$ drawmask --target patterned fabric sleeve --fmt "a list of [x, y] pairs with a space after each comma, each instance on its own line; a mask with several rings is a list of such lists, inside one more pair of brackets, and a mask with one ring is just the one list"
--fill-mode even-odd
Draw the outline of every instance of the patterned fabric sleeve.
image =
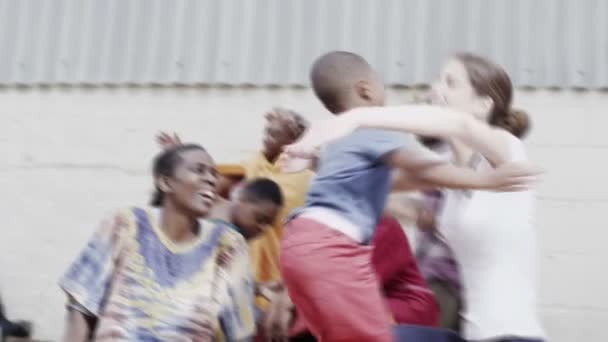
[[125, 214], [119, 212], [103, 220], [100, 226], [76, 259], [70, 266], [60, 281], [60, 286], [68, 295], [72, 297], [79, 307], [83, 308], [94, 316], [99, 316], [103, 308], [105, 298], [111, 282], [114, 268], [119, 254], [122, 238], [128, 224]]
[[247, 244], [240, 235], [231, 241], [231, 246], [227, 246], [221, 253], [220, 258], [224, 272], [224, 279], [226, 283], [225, 292], [222, 304], [222, 312], [220, 318], [221, 325], [226, 341], [247, 341], [251, 339], [255, 333], [254, 310], [254, 284], [253, 277]]
[[223, 333], [227, 341], [247, 341], [251, 339], [255, 332], [254, 313], [254, 283], [252, 274], [248, 247], [244, 239], [240, 235], [232, 240], [231, 246], [226, 246], [220, 257], [224, 264], [223, 266], [226, 285], [226, 291], [223, 302], [223, 306], [220, 319]]

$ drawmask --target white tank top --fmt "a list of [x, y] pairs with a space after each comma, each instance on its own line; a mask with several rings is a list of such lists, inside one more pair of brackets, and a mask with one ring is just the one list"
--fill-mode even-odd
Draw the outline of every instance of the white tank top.
[[[464, 291], [464, 337], [469, 340], [481, 340], [505, 336], [512, 336], [534, 338], [544, 338], [544, 333], [540, 323], [537, 308], [537, 250], [536, 235], [532, 221], [535, 198], [532, 191], [508, 193], [448, 190], [446, 194], [445, 208], [442, 212], [440, 226], [443, 233], [453, 251], [460, 268]], [[517, 138], [510, 136], [511, 161], [527, 160], [525, 149], [522, 142]], [[479, 155], [475, 155], [477, 161], [476, 170], [483, 170], [491, 167], [488, 162]]]

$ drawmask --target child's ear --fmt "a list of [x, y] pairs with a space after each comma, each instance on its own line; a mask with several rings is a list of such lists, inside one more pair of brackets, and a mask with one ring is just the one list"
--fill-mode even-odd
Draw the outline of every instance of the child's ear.
[[371, 86], [369, 82], [364, 80], [360, 81], [355, 84], [355, 91], [358, 97], [368, 102], [372, 101], [374, 97], [373, 91]]

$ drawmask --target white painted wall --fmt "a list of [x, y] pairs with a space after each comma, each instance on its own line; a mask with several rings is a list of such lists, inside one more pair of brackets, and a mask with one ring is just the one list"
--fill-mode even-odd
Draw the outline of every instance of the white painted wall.
[[[57, 286], [57, 280], [82, 246], [104, 213], [121, 206], [146, 203], [152, 187], [148, 169], [156, 148], [153, 135], [160, 129], [179, 131], [185, 139], [203, 143], [219, 161], [237, 161], [257, 149], [265, 110], [275, 105], [287, 106], [305, 113], [311, 118], [326, 115], [309, 90], [219, 89], [159, 89], [104, 89], [0, 90], [0, 200], [4, 222], [0, 235], [0, 290], [11, 318], [34, 319], [37, 337], [58, 340], [62, 329], [64, 299]], [[608, 230], [601, 215], [608, 212], [608, 187], [603, 177], [608, 173], [608, 99], [607, 93], [550, 92], [517, 92], [516, 104], [532, 113], [535, 126], [529, 141], [532, 158], [548, 170], [541, 194], [538, 222], [542, 245], [542, 316], [552, 341], [608, 341], [608, 330], [603, 326], [608, 320], [608, 276], [605, 271], [608, 254]], [[392, 104], [409, 101], [411, 94], [404, 90], [391, 90], [389, 94]]]

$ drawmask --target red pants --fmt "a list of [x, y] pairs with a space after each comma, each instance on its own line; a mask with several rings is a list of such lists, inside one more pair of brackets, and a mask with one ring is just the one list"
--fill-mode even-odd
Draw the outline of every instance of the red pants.
[[316, 221], [305, 218], [296, 218], [287, 224], [284, 230], [280, 262], [282, 275], [290, 296], [308, 327], [320, 342], [337, 342], [341, 341], [374, 342], [392, 341], [391, 324], [391, 317], [381, 294], [378, 281], [371, 263], [372, 246], [361, 246], [345, 235]]

